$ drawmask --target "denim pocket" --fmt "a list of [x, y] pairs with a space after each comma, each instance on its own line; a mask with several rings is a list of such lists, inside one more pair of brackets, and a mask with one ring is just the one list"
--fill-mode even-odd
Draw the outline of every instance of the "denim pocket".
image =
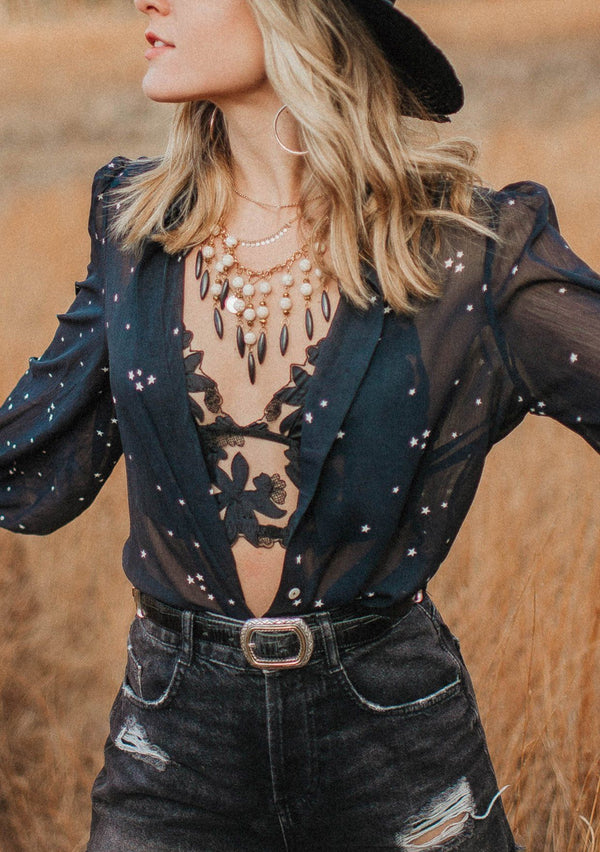
[[127, 651], [127, 662], [123, 687], [124, 695], [135, 705], [145, 707], [156, 707], [163, 706], [172, 699], [181, 681], [186, 665], [183, 660], [183, 642], [180, 634], [161, 628], [148, 619], [143, 619], [136, 616], [131, 625], [128, 638]]
[[427, 605], [416, 605], [379, 640], [351, 649], [341, 651], [339, 669], [346, 691], [355, 702], [365, 709], [378, 713], [392, 712], [410, 714], [425, 710], [462, 692], [463, 688], [461, 664], [454, 648], [450, 646], [434, 613]]

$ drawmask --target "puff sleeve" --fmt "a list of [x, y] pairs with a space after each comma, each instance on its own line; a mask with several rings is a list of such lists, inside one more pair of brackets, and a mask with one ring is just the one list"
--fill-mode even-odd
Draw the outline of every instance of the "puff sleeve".
[[[536, 184], [524, 183], [509, 186], [499, 194], [497, 211], [500, 242], [494, 247], [488, 268], [490, 285], [488, 289], [493, 324], [507, 364], [522, 400], [532, 413], [551, 416], [584, 437], [595, 448], [600, 450], [600, 277], [572, 252], [559, 231], [553, 205], [546, 189]], [[521, 246], [519, 252], [511, 251], [511, 246]]]
[[92, 191], [92, 203], [88, 228], [91, 240], [91, 259], [85, 280], [76, 284], [74, 301], [67, 312], [58, 316], [59, 324], [54, 339], [41, 357], [30, 359], [29, 368], [0, 409], [0, 526], [22, 533], [46, 534], [74, 519], [92, 502], [116, 463], [121, 453], [118, 425], [110, 389], [104, 315], [103, 255], [105, 242], [103, 222], [103, 193], [115, 174], [108, 166], [96, 173]]

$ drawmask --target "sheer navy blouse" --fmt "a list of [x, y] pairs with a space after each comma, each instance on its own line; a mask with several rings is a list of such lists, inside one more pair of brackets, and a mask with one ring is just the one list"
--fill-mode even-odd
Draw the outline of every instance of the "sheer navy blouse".
[[[370, 309], [360, 311], [341, 298], [308, 385], [301, 415], [298, 504], [289, 521], [281, 586], [267, 615], [301, 613], [361, 599], [366, 606], [383, 607], [424, 587], [445, 557], [473, 499], [487, 451], [530, 412], [559, 420], [597, 448], [600, 438], [600, 278], [572, 253], [560, 235], [546, 189], [523, 182], [484, 196], [501, 241], [497, 243], [459, 229], [447, 229], [440, 256], [441, 298], [422, 307], [414, 318], [396, 315], [382, 302], [376, 270], [363, 263], [363, 273], [373, 292]], [[0, 525], [21, 533], [46, 534], [71, 520], [89, 506], [123, 452], [126, 464], [131, 525], [123, 556], [124, 571], [134, 585], [171, 605], [210, 609], [239, 619], [251, 616], [241, 591], [226, 529], [211, 491], [210, 475], [188, 400], [182, 342], [183, 257], [169, 255], [149, 240], [140, 260], [121, 250], [109, 237], [109, 190], [140, 165], [118, 158], [96, 174], [89, 225], [93, 253], [86, 280], [76, 285], [76, 297], [43, 356], [31, 359], [29, 368], [0, 411]]]

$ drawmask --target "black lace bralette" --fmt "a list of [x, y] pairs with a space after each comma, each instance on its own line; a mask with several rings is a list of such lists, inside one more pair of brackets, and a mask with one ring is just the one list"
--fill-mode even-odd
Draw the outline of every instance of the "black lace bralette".
[[[276, 541], [285, 548], [290, 517], [296, 506], [299, 487], [299, 453], [304, 404], [309, 381], [314, 371], [322, 340], [307, 346], [305, 364], [291, 364], [289, 382], [275, 393], [264, 409], [262, 417], [245, 426], [239, 426], [223, 408], [223, 399], [215, 381], [202, 371], [204, 352], [192, 348], [193, 333], [186, 329], [183, 338], [184, 361], [189, 402], [209, 474], [213, 493], [231, 545], [241, 536], [257, 547], [272, 547]], [[281, 459], [275, 470], [264, 473], [260, 441], [268, 441], [280, 446]]]

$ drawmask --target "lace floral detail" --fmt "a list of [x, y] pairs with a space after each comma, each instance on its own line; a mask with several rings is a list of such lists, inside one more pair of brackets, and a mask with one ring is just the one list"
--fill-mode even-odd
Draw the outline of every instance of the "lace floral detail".
[[[282, 547], [286, 547], [292, 496], [299, 488], [299, 473], [300, 440], [304, 403], [308, 387], [318, 356], [320, 342], [306, 348], [306, 360], [303, 365], [293, 364], [290, 369], [290, 381], [276, 392], [266, 406], [261, 418], [246, 426], [240, 426], [223, 408], [223, 398], [215, 381], [202, 371], [204, 352], [192, 348], [193, 334], [185, 329], [183, 340], [186, 383], [191, 410], [213, 488], [213, 493], [229, 540], [232, 544], [241, 536], [256, 547], [272, 547], [277, 541]], [[261, 472], [252, 478], [250, 461], [256, 452], [255, 438], [281, 446], [280, 462], [287, 479], [278, 472]], [[282, 526], [267, 522], [286, 519]]]

